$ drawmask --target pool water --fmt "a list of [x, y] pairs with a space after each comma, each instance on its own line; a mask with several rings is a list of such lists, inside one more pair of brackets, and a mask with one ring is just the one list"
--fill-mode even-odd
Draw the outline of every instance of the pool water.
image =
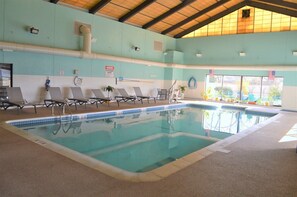
[[216, 109], [203, 109], [195, 107], [184, 107], [177, 109], [136, 113], [130, 114], [80, 120], [74, 120], [70, 118], [66, 120], [58, 120], [49, 124], [31, 125], [18, 126], [27, 132], [41, 137], [116, 167], [131, 172], [146, 172], [164, 165], [216, 142], [240, 132], [250, 127], [268, 119], [268, 115], [263, 116], [248, 114], [241, 110]]

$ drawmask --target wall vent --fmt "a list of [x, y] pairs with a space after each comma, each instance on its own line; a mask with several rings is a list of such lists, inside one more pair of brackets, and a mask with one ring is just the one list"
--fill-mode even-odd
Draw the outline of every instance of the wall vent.
[[92, 29], [90, 24], [83, 23], [81, 22], [75, 21], [74, 24], [74, 31], [75, 35], [82, 35], [80, 31], [80, 26], [83, 25], [89, 28], [90, 28], [90, 29], [92, 33]]
[[250, 16], [250, 9], [243, 9], [242, 12], [242, 18], [249, 18]]
[[163, 43], [160, 41], [154, 41], [154, 49], [155, 51], [159, 51], [163, 52]]

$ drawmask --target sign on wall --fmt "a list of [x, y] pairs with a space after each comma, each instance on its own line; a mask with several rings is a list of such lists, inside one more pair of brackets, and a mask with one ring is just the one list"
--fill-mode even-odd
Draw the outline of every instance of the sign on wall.
[[114, 66], [108, 65], [106, 65], [105, 68], [105, 77], [113, 78], [114, 76]]

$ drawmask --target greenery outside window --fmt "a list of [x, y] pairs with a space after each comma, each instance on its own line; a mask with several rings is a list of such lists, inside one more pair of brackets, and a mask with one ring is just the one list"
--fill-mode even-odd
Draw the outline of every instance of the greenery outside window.
[[273, 80], [269, 80], [269, 77], [247, 76], [218, 75], [211, 76], [207, 74], [206, 81], [206, 91], [209, 92], [208, 99], [219, 101], [224, 101], [231, 102], [240, 101], [244, 103], [256, 104], [269, 105], [281, 106], [281, 94], [283, 86], [283, 77], [277, 77]]

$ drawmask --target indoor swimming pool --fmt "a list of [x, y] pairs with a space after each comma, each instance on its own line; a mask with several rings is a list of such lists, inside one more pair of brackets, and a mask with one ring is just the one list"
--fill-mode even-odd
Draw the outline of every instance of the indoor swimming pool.
[[141, 173], [150, 171], [172, 162], [221, 140], [227, 138], [267, 120], [275, 114], [259, 113], [255, 114], [246, 112], [243, 108], [239, 108], [231, 109], [222, 107], [193, 105], [185, 104], [173, 105], [115, 111], [45, 118], [16, 121], [7, 122], [21, 129], [26, 135], [33, 136], [37, 136], [41, 139], [45, 139], [44, 143], [51, 142], [101, 162], [105, 165], [125, 171], [135, 173]]

